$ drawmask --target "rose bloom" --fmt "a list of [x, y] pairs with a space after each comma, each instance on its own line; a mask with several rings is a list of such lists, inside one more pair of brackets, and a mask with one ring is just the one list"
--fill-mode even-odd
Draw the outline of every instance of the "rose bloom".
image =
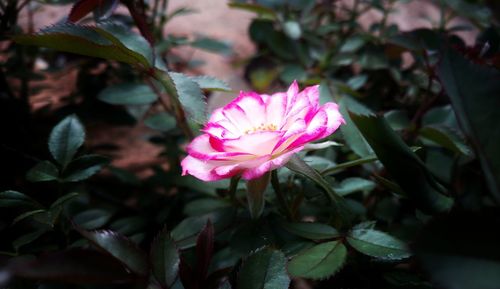
[[272, 170], [285, 165], [292, 155], [302, 150], [307, 143], [330, 136], [345, 121], [339, 112], [338, 105], [332, 102], [319, 106], [319, 86], [310, 86], [299, 92], [298, 84], [295, 80], [286, 92], [279, 92], [271, 95], [259, 94], [252, 92], [240, 92], [239, 96], [224, 107], [215, 110], [203, 130], [204, 134], [197, 137], [187, 147], [188, 156], [181, 162], [184, 176], [188, 174], [205, 181], [215, 181], [241, 174], [242, 178], [248, 180], [257, 178]]

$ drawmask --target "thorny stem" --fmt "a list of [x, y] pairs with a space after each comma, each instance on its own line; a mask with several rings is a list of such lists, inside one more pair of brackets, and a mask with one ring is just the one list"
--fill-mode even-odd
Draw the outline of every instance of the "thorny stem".
[[288, 220], [290, 221], [293, 219], [293, 215], [291, 210], [280, 186], [278, 177], [277, 172], [277, 170], [273, 170], [271, 173], [271, 184], [276, 194], [276, 196]]
[[169, 76], [169, 75], [164, 72], [155, 69], [150, 75], [155, 79], [158, 80], [165, 89], [170, 98], [170, 102], [178, 125], [182, 130], [187, 138], [190, 140], [194, 139], [194, 135], [186, 120], [185, 113], [179, 100], [178, 94], [175, 88], [175, 85], [173, 81]]

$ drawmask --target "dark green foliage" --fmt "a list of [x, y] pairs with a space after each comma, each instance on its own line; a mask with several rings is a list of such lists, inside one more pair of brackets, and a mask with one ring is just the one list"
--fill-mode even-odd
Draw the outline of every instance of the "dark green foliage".
[[[35, 33], [25, 33], [16, 8], [25, 4], [14, 0], [0, 6], [0, 39], [13, 38], [3, 47], [0, 68], [0, 125], [6, 136], [0, 143], [3, 170], [0, 197], [0, 287], [17, 289], [106, 288], [190, 289], [387, 288], [499, 289], [500, 257], [498, 251], [500, 160], [499, 150], [500, 39], [496, 1], [462, 0], [434, 1], [441, 13], [430, 25], [401, 33], [391, 15], [408, 1], [385, 0], [367, 1], [247, 0], [232, 1], [227, 6], [255, 14], [247, 32], [257, 51], [249, 60], [233, 62], [244, 66], [245, 77], [252, 89], [267, 94], [281, 91], [296, 79], [301, 87], [320, 84], [320, 103], [336, 101], [345, 122], [333, 136], [307, 146], [283, 167], [250, 182], [239, 177], [208, 183], [182, 174], [179, 163], [185, 155], [186, 144], [197, 135], [209, 115], [206, 99], [220, 92], [238, 94], [222, 80], [202, 75], [194, 76], [200, 61], [181, 58], [172, 48], [201, 49], [227, 57], [238, 57], [224, 37], [212, 39], [202, 26], [193, 37], [179, 36], [164, 27], [173, 18], [194, 11], [188, 7], [167, 10], [167, 1], [122, 1], [129, 15], [114, 11], [117, 1], [77, 0], [66, 20]], [[56, 102], [38, 109], [33, 96], [45, 88], [32, 83], [54, 73], [67, 73], [77, 69], [76, 85]], [[472, 47], [458, 32], [472, 28], [480, 34]], [[358, 21], [368, 12], [382, 16], [367, 28]], [[123, 166], [123, 159], [141, 157], [152, 150], [151, 158]], [[36, 5], [61, 5], [68, 1], [46, 1]], [[146, 149], [130, 147], [138, 142], [150, 142]], [[46, 62], [47, 69], [32, 69]]]

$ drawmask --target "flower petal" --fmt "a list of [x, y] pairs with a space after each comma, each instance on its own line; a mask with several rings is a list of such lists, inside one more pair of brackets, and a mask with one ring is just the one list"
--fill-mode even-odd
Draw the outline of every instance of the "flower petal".
[[284, 132], [278, 131], [260, 131], [262, 132], [257, 132], [243, 135], [237, 139], [222, 140], [225, 151], [236, 152], [243, 152], [259, 156], [270, 154], [275, 146], [283, 136]]
[[330, 102], [323, 105], [320, 110], [325, 111], [327, 115], [328, 120], [326, 126], [326, 128], [322, 135], [317, 138], [322, 138], [326, 137], [330, 135], [338, 129], [340, 125], [345, 124], [345, 120], [344, 119], [340, 113], [339, 108], [337, 104], [332, 102]]
[[187, 148], [188, 154], [198, 159], [203, 160], [236, 160], [236, 156], [249, 156], [250, 154], [243, 152], [234, 152], [220, 151], [214, 150], [210, 141], [210, 135], [204, 134], [197, 137], [191, 142]]
[[201, 180], [206, 181], [215, 181], [225, 178], [218, 175], [212, 172], [218, 166], [216, 162], [212, 161], [204, 161], [200, 160], [188, 155], [188, 156], [183, 159], [181, 163], [182, 169], [182, 175], [184, 176], [189, 174]]
[[303, 149], [303, 147], [298, 147], [293, 150], [287, 152], [276, 157], [270, 159], [264, 162], [258, 166], [245, 170], [242, 175], [242, 179], [249, 180], [254, 179], [262, 176], [267, 172], [275, 169], [281, 167], [287, 163], [293, 154]]

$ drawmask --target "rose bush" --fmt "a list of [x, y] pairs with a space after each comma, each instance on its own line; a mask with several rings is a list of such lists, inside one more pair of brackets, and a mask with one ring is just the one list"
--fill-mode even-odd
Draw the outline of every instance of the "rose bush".
[[203, 134], [194, 139], [187, 148], [189, 155], [182, 161], [183, 175], [189, 174], [205, 181], [213, 181], [231, 177], [240, 174], [246, 180], [258, 178], [269, 171], [282, 166], [288, 161], [293, 154], [303, 149], [305, 144], [328, 136], [338, 129], [341, 124], [345, 122], [339, 111], [337, 103], [329, 102], [321, 106], [319, 102], [319, 92], [318, 85], [308, 87], [299, 92], [298, 84], [295, 80], [286, 92], [280, 92], [270, 95], [251, 92], [241, 92], [239, 96], [224, 107], [215, 110], [203, 130]]

